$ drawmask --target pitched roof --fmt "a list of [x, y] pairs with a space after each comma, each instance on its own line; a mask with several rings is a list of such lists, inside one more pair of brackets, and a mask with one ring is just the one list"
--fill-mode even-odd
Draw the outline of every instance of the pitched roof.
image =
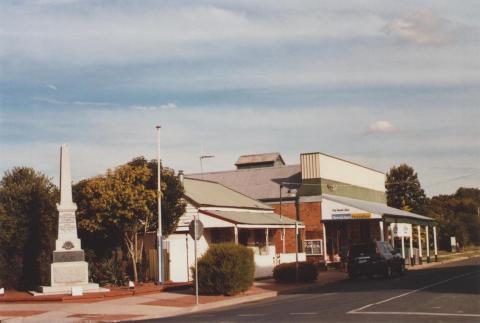
[[[282, 166], [262, 168], [241, 169], [237, 170], [213, 172], [200, 174], [189, 174], [188, 177], [191, 178], [203, 179], [218, 182], [234, 190], [256, 199], [266, 200], [279, 198], [279, 187], [282, 182], [297, 183], [301, 183], [301, 174], [300, 165], [291, 165], [287, 166]], [[287, 185], [282, 188], [282, 197], [288, 197], [289, 188], [299, 188], [295, 186], [291, 187]]]
[[276, 152], [272, 152], [274, 153], [264, 153], [260, 154], [244, 155], [240, 156], [235, 165], [254, 164], [261, 163], [274, 162], [279, 159], [281, 160], [283, 164], [285, 164], [282, 157], [281, 157], [280, 153]]
[[335, 202], [351, 206], [360, 209], [373, 213], [381, 215], [390, 216], [390, 217], [403, 219], [407, 221], [410, 220], [425, 222], [434, 222], [435, 220], [429, 217], [424, 216], [391, 207], [385, 204], [381, 203], [373, 202], [338, 196], [331, 195], [327, 194], [322, 194], [322, 197]]
[[[220, 218], [224, 220], [238, 224], [257, 225], [294, 226], [295, 224], [295, 220], [284, 216], [282, 217], [272, 212], [244, 212], [230, 211], [202, 210], [199, 212], [209, 215]], [[297, 222], [298, 225], [303, 226], [303, 223]]]
[[198, 206], [208, 206], [227, 207], [251, 209], [271, 210], [271, 207], [241, 193], [235, 191], [221, 184], [211, 181], [189, 178], [184, 178], [183, 184], [184, 186], [186, 199], [188, 199]]

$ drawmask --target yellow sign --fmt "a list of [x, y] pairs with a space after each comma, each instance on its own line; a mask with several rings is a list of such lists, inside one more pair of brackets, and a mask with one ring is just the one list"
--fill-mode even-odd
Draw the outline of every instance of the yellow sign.
[[371, 217], [371, 213], [352, 213], [352, 219], [370, 219]]

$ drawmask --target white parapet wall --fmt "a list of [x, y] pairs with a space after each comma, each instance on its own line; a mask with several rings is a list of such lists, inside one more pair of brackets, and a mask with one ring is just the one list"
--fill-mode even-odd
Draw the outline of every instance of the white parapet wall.
[[255, 269], [255, 278], [259, 278], [270, 277], [273, 275], [273, 269], [275, 265], [275, 255], [254, 255]]
[[301, 163], [302, 179], [317, 179], [321, 178], [366, 188], [377, 191], [384, 192], [385, 190], [385, 174], [381, 172], [347, 161], [335, 157], [320, 153], [306, 153], [300, 155]]
[[[279, 256], [279, 263], [289, 263], [296, 262], [296, 253], [281, 253], [277, 256]], [[306, 254], [304, 253], [298, 253], [298, 261], [302, 262], [306, 261]]]

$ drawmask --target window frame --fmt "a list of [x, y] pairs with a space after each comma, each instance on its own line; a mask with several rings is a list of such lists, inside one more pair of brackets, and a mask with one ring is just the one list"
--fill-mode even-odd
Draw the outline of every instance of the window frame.
[[[305, 239], [304, 242], [304, 251], [307, 256], [323, 256], [324, 252], [323, 247], [323, 239]], [[316, 246], [315, 248], [313, 247], [315, 243], [315, 242], [319, 242], [319, 245], [320, 253], [313, 253], [313, 250], [319, 247]], [[312, 247], [309, 247], [307, 250], [307, 242], [312, 242]], [[312, 250], [312, 253], [308, 253], [307, 251], [308, 249]]]

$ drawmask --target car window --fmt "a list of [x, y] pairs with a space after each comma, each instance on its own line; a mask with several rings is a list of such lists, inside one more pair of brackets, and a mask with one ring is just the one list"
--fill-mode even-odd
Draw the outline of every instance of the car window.
[[357, 257], [368, 256], [372, 256], [376, 254], [376, 248], [375, 244], [363, 244], [359, 245], [355, 245], [350, 248], [349, 257]]
[[388, 256], [392, 255], [393, 251], [393, 249], [389, 243], [383, 242], [379, 242], [379, 245], [382, 251], [381, 251], [383, 255]]

